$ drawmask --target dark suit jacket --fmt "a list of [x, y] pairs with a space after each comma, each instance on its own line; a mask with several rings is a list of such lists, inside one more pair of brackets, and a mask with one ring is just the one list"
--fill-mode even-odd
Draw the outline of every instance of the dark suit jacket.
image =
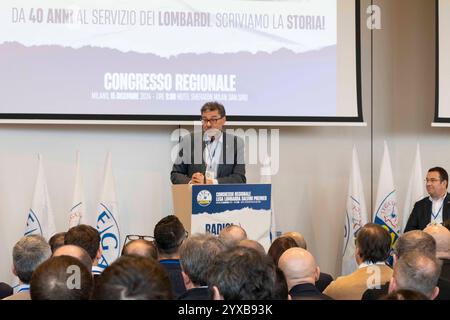
[[[427, 196], [421, 200], [415, 203], [415, 204], [404, 231], [405, 232], [413, 230], [423, 230], [431, 221], [432, 203]], [[448, 192], [444, 200], [442, 212], [443, 221], [447, 220], [450, 216], [450, 195]]]
[[[219, 184], [246, 183], [244, 158], [245, 160], [244, 144], [243, 140], [233, 135], [223, 133], [223, 141], [221, 153], [221, 160], [218, 166], [216, 178]], [[202, 143], [201, 150], [199, 147], [195, 148], [194, 142], [194, 133], [184, 137], [180, 144], [180, 148], [178, 156], [171, 172], [171, 180], [173, 184], [188, 184], [192, 176], [196, 172], [200, 172], [204, 173], [206, 166], [203, 157], [203, 151], [205, 147], [205, 143], [202, 138]]]
[[389, 282], [386, 283], [381, 285], [379, 289], [373, 288], [375, 289], [367, 289], [364, 293], [362, 297], [362, 300], [378, 300], [380, 299], [389, 293]]
[[161, 265], [165, 268], [168, 274], [174, 298], [177, 298], [186, 292], [186, 290], [181, 272], [182, 271], [180, 261], [177, 259], [164, 259], [159, 261]]
[[309, 283], [304, 283], [306, 284], [300, 284], [293, 286], [289, 292], [290, 296], [291, 294], [292, 299], [299, 300], [333, 300], [333, 299], [326, 295], [320, 292], [314, 285]]
[[193, 288], [188, 290], [180, 296], [179, 296], [178, 300], [212, 300], [212, 295], [211, 291], [209, 287], [200, 287], [196, 288]]
[[326, 273], [322, 273], [321, 271], [319, 278], [316, 282], [315, 285], [317, 289], [321, 292], [323, 292], [329, 284], [333, 281], [333, 277], [330, 275]]
[[6, 297], [13, 295], [13, 288], [7, 284], [2, 282], [0, 284], [0, 300]]

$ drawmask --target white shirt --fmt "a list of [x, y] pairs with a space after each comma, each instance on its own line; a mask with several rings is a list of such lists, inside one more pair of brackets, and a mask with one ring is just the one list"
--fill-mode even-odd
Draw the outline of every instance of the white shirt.
[[443, 215], [442, 217], [443, 207], [444, 203], [443, 203], [446, 196], [446, 193], [444, 196], [436, 200], [434, 199], [430, 196], [429, 198], [432, 202], [431, 223], [437, 223], [442, 224], [443, 222]]
[[205, 134], [205, 145], [204, 156], [206, 167], [206, 171], [213, 172], [214, 176], [213, 183], [218, 185], [217, 176], [218, 170], [218, 166], [220, 162], [223, 142], [223, 134], [221, 134], [219, 138], [211, 142], [209, 137]]

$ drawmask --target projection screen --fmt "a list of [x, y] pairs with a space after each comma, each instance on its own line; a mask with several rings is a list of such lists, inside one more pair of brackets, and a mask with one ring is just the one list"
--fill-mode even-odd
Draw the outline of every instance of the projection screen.
[[226, 107], [228, 120], [252, 122], [362, 122], [361, 91], [359, 8], [359, 0], [293, 0], [287, 1], [213, 0], [154, 0], [150, 1], [130, 0], [125, 1], [81, 0], [66, 1], [50, 0], [31, 1], [17, 0], [2, 0], [0, 4], [0, 117], [3, 122], [27, 120], [69, 120], [166, 121], [170, 123], [198, 120], [200, 107], [207, 101], [219, 101]]

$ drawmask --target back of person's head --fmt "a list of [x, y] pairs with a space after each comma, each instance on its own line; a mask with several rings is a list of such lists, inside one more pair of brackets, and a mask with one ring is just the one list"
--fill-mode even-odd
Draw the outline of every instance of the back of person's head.
[[412, 230], [401, 235], [397, 240], [395, 244], [395, 254], [399, 259], [403, 254], [416, 250], [424, 254], [435, 256], [436, 254], [436, 242], [432, 236], [420, 230]]
[[92, 267], [92, 260], [87, 252], [82, 248], [78, 246], [72, 245], [64, 245], [55, 250], [54, 254], [53, 252], [53, 257], [62, 256], [70, 256], [75, 258], [82, 262], [86, 267], [89, 271]]
[[269, 248], [268, 253], [267, 253], [273, 260], [276, 266], [277, 264], [278, 266], [278, 261], [281, 256], [287, 249], [291, 248], [298, 247], [297, 243], [296, 242], [293, 238], [289, 237], [279, 237], [274, 240]]
[[143, 239], [139, 239], [137, 240], [133, 240], [127, 243], [124, 247], [122, 251], [122, 255], [134, 255], [143, 257], [147, 258], [151, 258], [157, 260], [158, 256], [156, 247], [152, 241], [150, 241]]
[[16, 274], [22, 283], [28, 284], [30, 281], [33, 273], [37, 267], [51, 256], [51, 250], [50, 246], [42, 236], [36, 235], [29, 235], [21, 238], [13, 247], [13, 265]]
[[424, 232], [432, 236], [436, 242], [436, 257], [442, 259], [450, 259], [450, 231], [443, 226], [438, 224], [427, 226], [424, 230]]
[[443, 223], [443, 226], [449, 230], [450, 232], [450, 218], [446, 219]]
[[33, 274], [30, 284], [30, 294], [32, 300], [88, 300], [92, 292], [93, 284], [93, 279], [90, 270], [82, 262], [75, 258], [70, 256], [59, 256], [57, 257], [52, 257], [40, 265]]
[[186, 237], [186, 232], [184, 227], [180, 220], [174, 215], [169, 215], [160, 220], [155, 226], [154, 231], [155, 244], [159, 253], [164, 254], [173, 254], [178, 252], [179, 247], [183, 241]]
[[220, 231], [219, 236], [219, 240], [220, 238], [227, 247], [228, 248], [232, 248], [238, 245], [239, 242], [243, 240], [247, 239], [247, 234], [245, 230], [245, 229], [238, 225], [229, 225]]
[[184, 241], [180, 248], [180, 258], [183, 271], [188, 275], [192, 283], [197, 286], [203, 286], [207, 285], [207, 272], [209, 267], [216, 256], [221, 252], [225, 250], [225, 245], [215, 236], [207, 234], [195, 234]]
[[278, 266], [284, 273], [286, 277], [287, 282], [290, 288], [298, 284], [308, 283], [315, 284], [319, 277], [320, 271], [312, 254], [306, 250], [298, 247], [288, 249], [281, 255]]
[[301, 233], [294, 231], [289, 231], [291, 232], [286, 232], [281, 235], [281, 237], [289, 237], [295, 240], [297, 244], [297, 246], [306, 250], [307, 250], [307, 245], [306, 241]]
[[413, 251], [404, 254], [398, 259], [394, 266], [391, 288], [396, 290], [405, 289], [421, 292], [430, 299], [434, 299], [440, 291], [436, 286], [441, 272], [441, 262], [434, 256], [427, 255], [417, 251]]
[[420, 292], [411, 290], [404, 289], [400, 289], [392, 292], [382, 298], [382, 300], [430, 300], [427, 296]]
[[218, 254], [208, 269], [208, 278], [209, 286], [215, 291], [216, 299], [219, 294], [224, 300], [265, 300], [276, 299], [279, 292], [276, 285], [277, 277], [276, 267], [267, 255], [263, 255], [253, 249], [241, 247], [235, 247]]
[[64, 245], [76, 245], [82, 248], [87, 251], [92, 260], [95, 260], [100, 246], [100, 235], [98, 231], [93, 227], [88, 225], [80, 224], [80, 225], [70, 228], [67, 232], [64, 239]]
[[95, 283], [95, 287], [93, 295], [93, 300], [167, 300], [173, 298], [169, 277], [165, 269], [156, 260], [135, 256], [122, 256], [105, 269], [100, 277]]
[[264, 247], [257, 241], [255, 240], [247, 239], [243, 239], [245, 240], [241, 240], [238, 244], [238, 246], [243, 247], [251, 248], [256, 250], [262, 254], [266, 254]]
[[388, 258], [391, 245], [391, 238], [387, 230], [377, 224], [373, 223], [368, 223], [359, 230], [357, 235], [356, 242], [356, 249], [359, 256], [363, 262], [369, 262], [373, 263], [385, 261]]
[[66, 232], [61, 232], [55, 234], [50, 238], [48, 242], [51, 248], [52, 253], [56, 252], [55, 251], [55, 250], [64, 245], [64, 239]]

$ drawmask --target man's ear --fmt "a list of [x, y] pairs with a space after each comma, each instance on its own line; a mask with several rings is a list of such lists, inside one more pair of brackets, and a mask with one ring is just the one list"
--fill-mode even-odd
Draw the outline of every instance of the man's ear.
[[212, 287], [213, 295], [213, 300], [224, 300], [223, 296], [220, 293], [219, 289], [215, 286]]
[[17, 276], [17, 272], [15, 267], [14, 264], [12, 264], [11, 269], [12, 273], [16, 276]]
[[434, 300], [438, 295], [439, 293], [439, 289], [440, 291], [439, 287], [436, 286], [433, 291], [432, 296], [431, 294], [430, 300]]
[[318, 281], [320, 277], [320, 272], [321, 274], [320, 269], [320, 268], [321, 267], [317, 266], [315, 272], [314, 277], [315, 275], [315, 279], [316, 283]]
[[391, 277], [389, 284], [389, 286], [388, 293], [389, 293], [393, 292], [397, 290], [397, 285], [394, 277]]
[[98, 250], [97, 251], [95, 259], [96, 257], [96, 260], [99, 260], [102, 256], [102, 249], [100, 245]]
[[190, 278], [189, 277], [184, 271], [181, 271], [182, 276], [184, 284], [187, 290], [188, 289], [193, 288], [193, 285]]

